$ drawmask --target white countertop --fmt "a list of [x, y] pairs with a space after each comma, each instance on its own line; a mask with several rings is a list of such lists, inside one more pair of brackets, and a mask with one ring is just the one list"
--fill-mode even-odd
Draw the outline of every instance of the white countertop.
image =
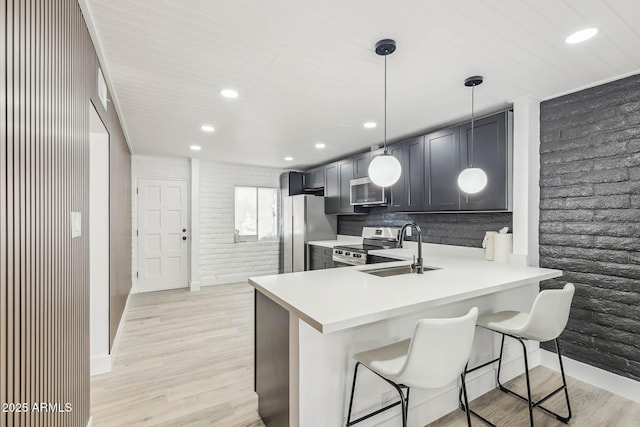
[[[249, 283], [262, 293], [322, 333], [329, 333], [402, 315], [432, 307], [438, 306], [513, 288], [543, 280], [561, 276], [562, 272], [557, 270], [518, 266], [487, 261], [476, 256], [460, 256], [436, 254], [429, 250], [423, 254], [425, 266], [438, 269], [421, 274], [408, 274], [386, 277], [378, 277], [361, 271], [396, 265], [409, 265], [409, 261], [401, 261], [353, 267], [347, 267], [256, 277], [249, 278]], [[412, 249], [389, 249], [369, 252], [376, 255], [411, 259], [416, 252]]]
[[358, 244], [362, 243], [362, 237], [356, 236], [338, 235], [336, 240], [311, 241], [307, 242], [309, 245], [322, 246], [320, 247], [332, 248], [337, 245], [341, 245]]

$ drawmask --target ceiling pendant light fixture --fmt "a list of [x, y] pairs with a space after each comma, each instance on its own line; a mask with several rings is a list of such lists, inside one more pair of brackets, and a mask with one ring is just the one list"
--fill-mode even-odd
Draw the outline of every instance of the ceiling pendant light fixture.
[[463, 170], [459, 175], [457, 180], [459, 188], [464, 192], [470, 194], [478, 193], [486, 187], [488, 180], [486, 173], [481, 168], [473, 167], [474, 133], [474, 91], [476, 86], [482, 84], [483, 80], [483, 76], [474, 76], [467, 78], [464, 83], [466, 87], [472, 87], [471, 112], [471, 139], [469, 161], [469, 167]]
[[377, 185], [383, 187], [389, 187], [396, 183], [400, 177], [401, 173], [401, 166], [399, 160], [388, 153], [386, 144], [387, 138], [387, 56], [393, 53], [396, 49], [396, 44], [394, 40], [388, 39], [377, 42], [375, 48], [375, 52], [379, 55], [384, 56], [385, 63], [384, 76], [384, 150], [382, 154], [372, 159], [368, 169], [368, 175], [372, 182]]

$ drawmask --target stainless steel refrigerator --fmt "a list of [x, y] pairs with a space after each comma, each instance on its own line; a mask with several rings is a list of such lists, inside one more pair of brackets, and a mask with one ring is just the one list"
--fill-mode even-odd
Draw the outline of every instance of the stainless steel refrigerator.
[[283, 196], [281, 200], [281, 213], [280, 254], [280, 273], [306, 271], [309, 262], [306, 242], [320, 240], [336, 240], [337, 220], [335, 215], [325, 215], [324, 210], [324, 197], [312, 195], [300, 194], [291, 196]]

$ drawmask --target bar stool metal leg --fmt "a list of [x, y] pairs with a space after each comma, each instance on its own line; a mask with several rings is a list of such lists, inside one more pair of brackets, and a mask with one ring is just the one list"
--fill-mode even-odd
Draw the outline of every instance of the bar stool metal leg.
[[471, 421], [471, 417], [468, 401], [465, 378], [466, 378], [466, 369], [467, 367], [465, 365], [465, 370], [461, 375], [461, 388], [460, 392], [464, 399], [464, 410], [465, 410], [468, 427], [472, 427]]
[[361, 362], [357, 362], [355, 366], [351, 392], [349, 405], [347, 421], [347, 426], [351, 426], [350, 422], [352, 409], [353, 402], [356, 383], [358, 368]]
[[[399, 395], [400, 400], [375, 411], [365, 415], [353, 421], [351, 421], [352, 408], [356, 385], [358, 368], [362, 364], [357, 361], [354, 371], [354, 376], [352, 386], [349, 406], [346, 427], [349, 427], [376, 415], [398, 405], [401, 405], [403, 427], [407, 427], [408, 407], [410, 388], [404, 385], [396, 383], [382, 376], [375, 371], [371, 371], [379, 377], [395, 388]], [[406, 396], [401, 389], [406, 388]]]
[[[520, 342], [523, 349], [523, 354], [525, 362], [525, 377], [527, 385], [527, 398], [509, 389], [499, 382], [500, 369], [500, 363], [497, 376], [498, 380], [498, 388], [502, 391], [526, 402], [529, 407], [530, 421], [530, 425], [534, 427], [533, 414], [533, 409], [537, 408], [548, 414], [553, 416], [560, 421], [567, 424], [572, 417], [569, 399], [567, 383], [562, 363], [559, 342], [556, 337], [555, 342], [560, 364], [561, 375], [563, 384], [539, 400], [534, 402], [531, 397], [530, 380], [528, 369], [528, 364], [526, 347], [523, 339], [519, 337], [508, 335]], [[566, 417], [560, 415], [542, 406], [541, 404], [564, 389], [568, 413]], [[508, 334], [503, 334], [503, 343], [504, 341], [504, 336]], [[502, 356], [502, 348], [501, 353]]]
[[556, 418], [565, 423], [568, 423], [572, 416], [572, 413], [570, 404], [567, 384], [564, 370], [563, 365], [561, 352], [559, 342], [557, 338], [555, 340], [555, 344], [559, 362], [560, 368], [563, 384], [568, 414], [565, 418], [556, 414]]

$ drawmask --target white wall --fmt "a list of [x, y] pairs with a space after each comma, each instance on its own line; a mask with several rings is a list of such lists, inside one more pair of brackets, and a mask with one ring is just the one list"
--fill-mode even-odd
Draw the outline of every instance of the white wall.
[[539, 155], [540, 101], [527, 96], [514, 100], [513, 189], [513, 255], [511, 262], [538, 267], [539, 189], [539, 172], [540, 166]]
[[220, 284], [246, 280], [250, 276], [254, 276], [278, 273], [278, 260], [279, 242], [250, 242], [234, 243], [234, 185], [253, 186], [278, 187], [281, 170], [277, 169], [224, 164], [200, 161], [200, 199], [199, 272], [202, 285]]
[[137, 227], [137, 196], [136, 192], [138, 180], [142, 178], [179, 179], [190, 181], [190, 164], [189, 159], [185, 158], [169, 157], [162, 157], [142, 155], [132, 155], [131, 161], [132, 175], [132, 293], [138, 293], [136, 273], [138, 271], [137, 248], [137, 237], [136, 233]]
[[92, 375], [109, 371], [111, 367], [109, 352], [109, 137], [105, 130], [105, 133], [90, 133], [90, 162], [89, 219], [88, 228], [90, 239], [90, 335], [91, 371]]

